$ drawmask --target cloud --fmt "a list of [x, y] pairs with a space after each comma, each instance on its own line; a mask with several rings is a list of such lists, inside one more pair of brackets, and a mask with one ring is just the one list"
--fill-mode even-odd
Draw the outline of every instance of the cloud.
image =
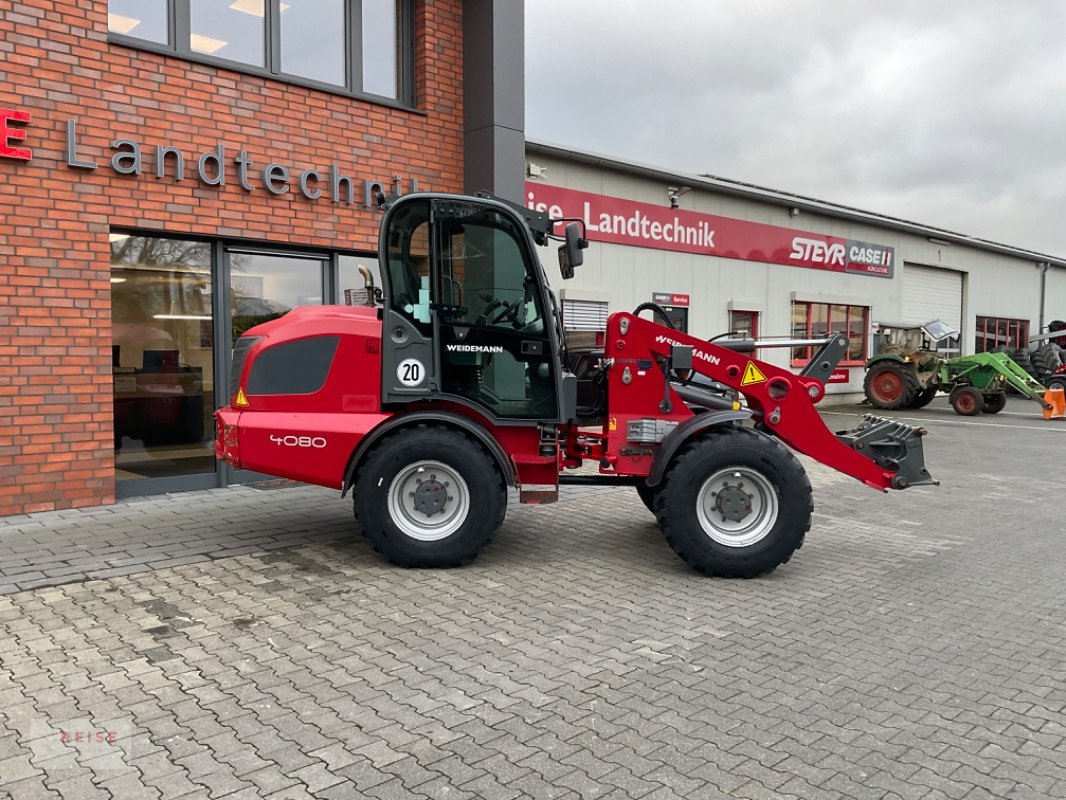
[[710, 3], [526, 1], [527, 133], [536, 138], [685, 172], [709, 173], [811, 196], [1066, 257], [1066, 228], [1057, 219], [1065, 209], [1066, 161], [1060, 141], [1066, 125], [1066, 51], [1061, 41], [1066, 25], [1066, 4], [1004, 4], [995, 0], [843, 3], [723, 0]]

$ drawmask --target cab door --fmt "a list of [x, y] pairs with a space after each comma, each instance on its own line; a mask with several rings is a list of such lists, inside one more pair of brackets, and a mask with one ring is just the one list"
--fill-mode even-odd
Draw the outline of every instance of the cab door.
[[437, 333], [438, 360], [442, 392], [478, 406], [499, 420], [559, 421], [557, 379], [538, 265], [529, 246], [527, 233], [510, 212], [493, 204], [438, 198], [433, 208], [436, 286], [440, 300], [434, 305]]

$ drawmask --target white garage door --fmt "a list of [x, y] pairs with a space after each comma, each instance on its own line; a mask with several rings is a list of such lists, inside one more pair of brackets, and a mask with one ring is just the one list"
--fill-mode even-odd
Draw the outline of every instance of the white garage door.
[[958, 330], [962, 330], [962, 273], [949, 270], [905, 264], [903, 276], [902, 305], [901, 322], [919, 324], [938, 318]]

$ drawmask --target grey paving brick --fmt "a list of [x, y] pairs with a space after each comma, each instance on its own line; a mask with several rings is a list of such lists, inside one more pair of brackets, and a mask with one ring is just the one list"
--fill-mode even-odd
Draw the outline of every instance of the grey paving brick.
[[[928, 446], [934, 472], [967, 478], [883, 498], [806, 460], [817, 503], [815, 525], [795, 559], [764, 580], [704, 581], [677, 561], [633, 490], [566, 489], [555, 507], [509, 507], [505, 529], [476, 563], [459, 571], [409, 571], [390, 568], [354, 534], [349, 507], [330, 492], [306, 487], [193, 493], [6, 520], [0, 530], [0, 740], [0, 778], [25, 797], [102, 794], [109, 779], [119, 796], [156, 797], [644, 797], [976, 800], [988, 797], [1044, 799], [1066, 795], [1066, 695], [1056, 678], [1066, 660], [1061, 523], [1046, 498], [1060, 494], [1060, 479], [1034, 464], [1057, 462], [1057, 438], [1023, 430], [938, 424], [934, 414]], [[68, 775], [46, 760], [29, 760], [43, 724], [86, 717], [128, 720], [137, 730], [126, 771], [88, 782], [92, 758]], [[1006, 537], [996, 521], [1006, 506], [1026, 507], [1026, 535]], [[973, 458], [974, 452], [997, 452], [994, 471]], [[18, 590], [29, 581], [62, 584]]]

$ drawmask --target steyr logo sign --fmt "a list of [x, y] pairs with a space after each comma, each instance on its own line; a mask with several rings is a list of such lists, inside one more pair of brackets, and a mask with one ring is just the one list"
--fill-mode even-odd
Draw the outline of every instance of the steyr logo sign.
[[0, 108], [0, 157], [28, 161], [33, 157], [31, 148], [17, 147], [12, 143], [25, 140], [27, 132], [23, 125], [27, 125], [31, 120], [30, 112], [4, 108]]
[[554, 218], [579, 218], [584, 220], [587, 238], [597, 241], [740, 260], [885, 278], [892, 278], [895, 248], [841, 237], [694, 211], [679, 209], [526, 181], [526, 205], [531, 209], [543, 212]]

